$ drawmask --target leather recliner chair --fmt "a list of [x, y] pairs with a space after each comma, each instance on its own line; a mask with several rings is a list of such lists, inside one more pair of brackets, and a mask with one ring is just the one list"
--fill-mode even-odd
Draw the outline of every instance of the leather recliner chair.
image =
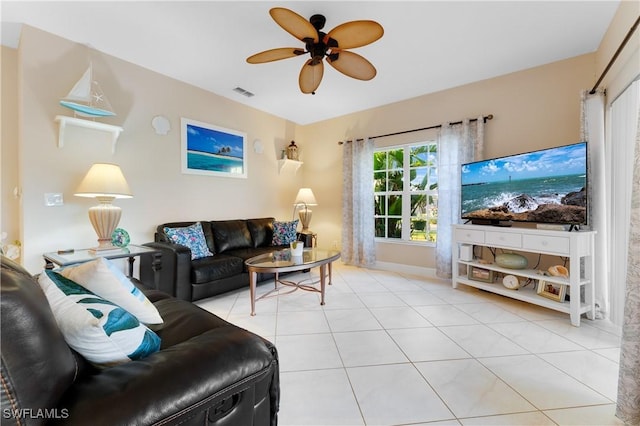
[[0, 420], [2, 425], [64, 424], [69, 425], [227, 425], [276, 425], [279, 400], [279, 373], [277, 351], [271, 343], [188, 302], [176, 299], [156, 290], [144, 290], [157, 309], [165, 322], [153, 330], [162, 338], [161, 350], [148, 357], [105, 369], [96, 368], [68, 346], [58, 328], [48, 303], [37, 281], [18, 264], [2, 256], [1, 263], [1, 407]]

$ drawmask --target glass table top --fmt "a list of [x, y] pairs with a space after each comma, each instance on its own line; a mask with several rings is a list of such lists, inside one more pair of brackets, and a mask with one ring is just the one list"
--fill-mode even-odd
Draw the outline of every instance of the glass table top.
[[133, 245], [128, 245], [127, 247], [121, 248], [116, 248], [112, 250], [107, 250], [103, 252], [94, 252], [89, 249], [79, 249], [75, 250], [71, 253], [67, 253], [49, 252], [44, 254], [43, 257], [58, 265], [63, 266], [84, 262], [102, 257], [109, 259], [114, 259], [131, 257], [143, 254], [159, 252], [158, 250], [150, 247]]
[[290, 249], [285, 249], [261, 255], [248, 259], [244, 264], [255, 269], [278, 269], [287, 270], [304, 269], [314, 267], [334, 261], [340, 258], [340, 251], [336, 250], [329, 250], [314, 248], [303, 249], [302, 256], [292, 256]]

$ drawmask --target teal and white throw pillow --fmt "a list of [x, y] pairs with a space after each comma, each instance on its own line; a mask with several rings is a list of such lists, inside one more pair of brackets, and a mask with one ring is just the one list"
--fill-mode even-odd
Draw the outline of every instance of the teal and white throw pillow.
[[297, 235], [296, 231], [299, 220], [298, 219], [291, 221], [287, 222], [273, 221], [273, 232], [272, 245], [288, 245], [297, 239]]
[[209, 256], [213, 256], [207, 245], [203, 230], [200, 221], [190, 226], [179, 228], [173, 228], [165, 227], [163, 230], [172, 243], [183, 245], [187, 247], [191, 250], [191, 259], [193, 260]]
[[138, 321], [136, 317], [117, 305], [98, 296], [76, 283], [53, 271], [46, 270], [39, 276], [38, 281], [46, 296], [58, 325], [67, 343], [90, 362], [99, 367], [108, 367], [143, 358], [159, 350], [161, 342], [159, 336]]
[[65, 267], [56, 271], [65, 277], [79, 284], [93, 293], [121, 307], [133, 315], [141, 322], [147, 324], [161, 324], [163, 321], [157, 309], [120, 269], [112, 262], [104, 258], [100, 258], [92, 261]]

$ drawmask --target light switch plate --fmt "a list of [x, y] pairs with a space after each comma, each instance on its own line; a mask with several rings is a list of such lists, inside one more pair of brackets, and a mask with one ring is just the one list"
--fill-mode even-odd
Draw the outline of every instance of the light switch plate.
[[63, 194], [61, 193], [46, 193], [44, 194], [45, 206], [62, 206], [64, 203], [63, 198]]

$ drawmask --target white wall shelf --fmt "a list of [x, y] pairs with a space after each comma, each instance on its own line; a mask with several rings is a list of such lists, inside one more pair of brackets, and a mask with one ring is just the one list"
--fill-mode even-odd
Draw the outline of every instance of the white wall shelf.
[[65, 130], [68, 125], [91, 129], [106, 132], [111, 134], [112, 149], [112, 153], [115, 153], [118, 138], [123, 129], [122, 127], [117, 126], [104, 123], [81, 119], [73, 117], [58, 115], [60, 116], [56, 116], [55, 120], [59, 125], [58, 144], [58, 148], [62, 148], [64, 145]]
[[282, 160], [278, 160], [279, 172], [281, 175], [283, 171], [292, 171], [294, 175], [300, 167], [304, 163], [299, 161], [287, 159], [280, 159]]
[[[594, 319], [595, 308], [594, 295], [594, 282], [595, 268], [593, 252], [595, 231], [576, 231], [572, 232], [523, 228], [501, 228], [477, 225], [453, 225], [452, 264], [452, 285], [455, 289], [458, 284], [462, 284], [565, 313], [569, 314], [573, 326], [580, 326], [580, 314], [587, 314], [588, 319]], [[558, 256], [562, 258], [569, 258], [569, 278], [554, 277], [541, 275], [538, 271], [529, 269], [507, 269], [494, 264], [482, 263], [475, 259], [468, 261], [460, 259], [459, 250], [461, 244], [465, 244], [504, 249], [511, 251], [518, 251]], [[500, 280], [490, 283], [469, 279], [466, 272], [470, 266], [493, 271], [500, 275], [509, 274], [534, 280], [534, 288], [525, 287], [515, 290], [505, 288]], [[539, 279], [567, 286], [567, 293], [570, 297], [568, 304], [544, 298], [536, 293], [535, 288]], [[580, 296], [584, 288], [584, 301]]]

